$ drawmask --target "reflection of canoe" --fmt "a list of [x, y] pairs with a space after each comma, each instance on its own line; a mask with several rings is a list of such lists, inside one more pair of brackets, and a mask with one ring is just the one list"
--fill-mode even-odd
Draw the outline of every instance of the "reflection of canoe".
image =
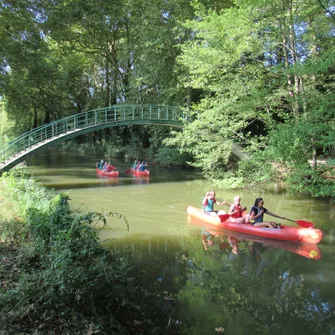
[[96, 171], [99, 176], [115, 177], [118, 177], [119, 175], [119, 171], [114, 171], [108, 172], [102, 171], [97, 168], [96, 167]]
[[282, 240], [294, 242], [301, 242], [317, 244], [322, 240], [323, 234], [321, 230], [312, 228], [304, 228], [292, 226], [283, 226], [282, 224], [282, 229], [256, 227], [249, 224], [241, 224], [232, 222], [228, 219], [226, 222], [221, 222], [220, 216], [210, 216], [205, 213], [200, 209], [189, 206], [187, 209], [187, 213], [192, 217], [194, 217], [204, 222], [215, 226], [219, 228], [223, 228], [244, 233], [272, 239]]
[[[212, 231], [204, 228], [212, 234], [224, 235], [235, 238], [240, 241], [250, 241], [260, 243], [264, 245], [267, 245], [286, 250], [288, 251], [310, 259], [319, 260], [321, 257], [321, 252], [316, 244], [306, 243], [294, 243], [287, 241], [282, 241], [260, 237], [226, 229], [218, 231]], [[202, 221], [193, 217], [190, 217], [190, 223], [197, 225], [203, 228], [204, 226]]]
[[150, 180], [149, 176], [143, 176], [145, 177], [139, 176], [135, 176], [134, 174], [133, 179], [133, 183], [136, 184], [147, 184], [151, 181]]
[[139, 176], [148, 176], [150, 175], [150, 171], [149, 170], [141, 171], [136, 170], [132, 169], [130, 171], [134, 174], [132, 175]]

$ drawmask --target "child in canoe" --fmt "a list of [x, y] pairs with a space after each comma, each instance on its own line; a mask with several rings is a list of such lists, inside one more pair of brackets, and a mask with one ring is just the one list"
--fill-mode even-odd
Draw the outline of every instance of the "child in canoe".
[[243, 212], [248, 208], [246, 207], [242, 208], [241, 204], [241, 200], [240, 196], [236, 195], [234, 198], [234, 202], [230, 207], [228, 214], [231, 215], [230, 219], [228, 219], [232, 222], [241, 223], [241, 224], [245, 224], [249, 223], [250, 219], [250, 215], [249, 214], [243, 215]]

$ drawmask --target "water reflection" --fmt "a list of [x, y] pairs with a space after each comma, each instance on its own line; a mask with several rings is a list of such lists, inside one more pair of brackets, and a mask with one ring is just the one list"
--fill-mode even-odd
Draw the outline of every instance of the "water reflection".
[[[308, 266], [310, 260], [292, 253], [287, 253], [280, 242], [281, 247], [272, 241], [275, 245], [243, 240], [226, 232], [219, 234], [215, 231], [199, 229], [198, 234], [187, 237], [171, 238], [154, 238], [129, 241], [116, 241], [111, 250], [116, 253], [123, 253], [129, 255], [135, 271], [141, 272], [141, 280], [150, 286], [150, 290], [170, 303], [176, 304], [177, 317], [187, 329], [181, 330], [180, 334], [212, 334], [218, 326], [224, 326], [226, 334], [322, 334], [332, 334], [332, 316], [334, 312], [334, 293], [329, 282], [318, 280], [316, 283], [316, 278], [325, 276], [323, 270]], [[204, 252], [203, 238], [207, 248]], [[315, 280], [307, 279], [311, 277]]]

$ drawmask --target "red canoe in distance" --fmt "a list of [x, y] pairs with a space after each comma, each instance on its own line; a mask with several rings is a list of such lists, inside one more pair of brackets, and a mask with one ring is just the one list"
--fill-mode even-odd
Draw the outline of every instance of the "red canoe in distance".
[[220, 230], [214, 230], [212, 225], [208, 224], [204, 224], [204, 222], [194, 217], [188, 216], [188, 222], [195, 226], [198, 226], [205, 229], [214, 234], [225, 236], [230, 236], [234, 237], [240, 241], [250, 241], [260, 243], [264, 245], [272, 246], [275, 248], [283, 249], [307, 258], [317, 260], [321, 259], [321, 252], [316, 244], [282, 241], [272, 239], [264, 238], [239, 232], [226, 229]]
[[130, 169], [130, 171], [134, 176], [145, 177], [149, 177], [150, 175], [150, 171], [148, 170], [140, 171], [132, 169]]
[[96, 168], [96, 172], [99, 176], [114, 177], [119, 177], [119, 171], [112, 171], [108, 172], [99, 170], [101, 169]]

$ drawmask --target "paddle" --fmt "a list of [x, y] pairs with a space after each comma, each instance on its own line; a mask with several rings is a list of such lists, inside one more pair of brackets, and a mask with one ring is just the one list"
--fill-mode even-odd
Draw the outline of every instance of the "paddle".
[[218, 216], [220, 219], [221, 223], [225, 222], [226, 221], [230, 218], [230, 215], [228, 214], [224, 214], [222, 215], [218, 215]]
[[[244, 207], [244, 208], [231, 214], [226, 214], [224, 215], [228, 215], [228, 219], [230, 217], [236, 218], [237, 215], [239, 215], [237, 214], [246, 210], [246, 207]], [[222, 202], [224, 201], [218, 198], [216, 198], [218, 201]], [[225, 204], [229, 207], [231, 207], [231, 205], [227, 203]], [[225, 222], [227, 220], [226, 218]]]
[[313, 228], [314, 226], [315, 225], [311, 222], [306, 221], [302, 220], [296, 220], [290, 219], [285, 217], [277, 216], [279, 218], [293, 222], [297, 223], [300, 226], [304, 228]]
[[[311, 222], [302, 220], [295, 220], [284, 217], [283, 217], [276, 215], [275, 217], [293, 222], [294, 222], [300, 226], [304, 228], [313, 228], [314, 226], [315, 225]], [[236, 212], [232, 214], [233, 218], [235, 214], [239, 212]], [[224, 202], [223, 201], [217, 198], [220, 202]], [[230, 205], [226, 203], [226, 205], [230, 207]]]

